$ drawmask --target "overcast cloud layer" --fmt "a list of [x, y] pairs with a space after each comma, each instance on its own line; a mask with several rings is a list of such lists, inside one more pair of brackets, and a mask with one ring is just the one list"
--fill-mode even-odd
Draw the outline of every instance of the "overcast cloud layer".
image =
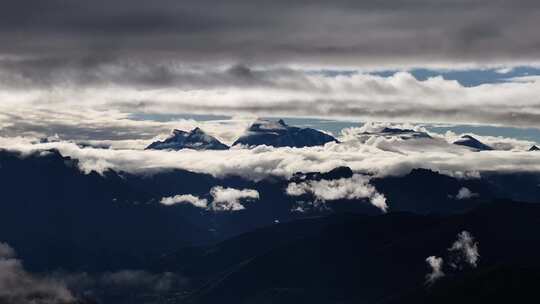
[[537, 33], [540, 17], [538, 0], [505, 1], [501, 0], [441, 0], [353, 1], [341, 0], [329, 2], [320, 0], [282, 1], [252, 1], [162, 0], [149, 2], [140, 0], [92, 1], [8, 1], [3, 1], [0, 16], [0, 52], [5, 56], [25, 59], [21, 66], [30, 62], [41, 67], [48, 67], [66, 64], [82, 68], [123, 58], [151, 59], [156, 57], [193, 62], [228, 62], [247, 61], [251, 63], [305, 63], [319, 65], [324, 61], [334, 65], [404, 63], [526, 61], [537, 60], [540, 49], [540, 38]]
[[92, 140], [141, 140], [162, 134], [173, 126], [148, 122], [133, 122], [128, 115], [135, 113], [171, 114], [184, 113], [272, 116], [348, 117], [357, 120], [378, 120], [403, 122], [470, 123], [540, 128], [540, 78], [534, 75], [524, 75], [471, 87], [438, 76], [419, 80], [404, 71], [388, 77], [365, 73], [369, 71], [389, 69], [403, 70], [409, 67], [459, 69], [495, 67], [501, 75], [508, 73], [514, 65], [534, 66], [540, 64], [540, 38], [536, 30], [540, 25], [540, 2], [533, 0], [502, 1], [478, 0], [314, 1], [184, 1], [162, 0], [149, 2], [140, 0], [92, 1], [9, 1], [1, 1], [0, 24], [0, 124], [2, 136], [31, 135], [38, 133], [59, 134], [64, 137]]
[[[149, 123], [129, 121], [129, 113], [159, 113], [163, 114], [186, 113], [273, 116], [347, 117], [362, 121], [375, 120], [404, 122], [475, 123], [535, 128], [540, 128], [540, 80], [533, 80], [488, 84], [472, 87], [465, 87], [456, 82], [438, 77], [420, 81], [404, 71], [389, 77], [362, 74], [344, 75], [333, 77], [290, 70], [245, 70], [246, 76], [239, 76], [228, 70], [216, 72], [219, 77], [209, 76], [208, 72], [201, 71], [192, 82], [177, 80], [169, 86], [155, 86], [143, 89], [133, 84], [102, 84], [89, 87], [80, 83], [62, 82], [46, 89], [30, 80], [29, 84], [19, 88], [7, 85], [0, 92], [0, 120], [3, 135], [19, 135], [23, 132], [56, 129], [73, 136], [85, 136], [96, 139], [110, 139], [112, 135], [102, 131], [118, 129], [115, 138], [132, 139], [147, 137], [158, 130]], [[130, 75], [130, 69], [125, 69], [122, 74]], [[8, 72], [5, 77], [14, 77]], [[124, 80], [130, 77], [117, 76]]]

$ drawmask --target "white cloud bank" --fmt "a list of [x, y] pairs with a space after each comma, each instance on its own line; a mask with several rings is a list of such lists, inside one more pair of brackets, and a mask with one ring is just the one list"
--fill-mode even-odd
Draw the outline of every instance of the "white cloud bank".
[[[459, 177], [476, 177], [484, 171], [513, 172], [540, 172], [540, 154], [526, 151], [530, 143], [526, 142], [517, 144], [510, 140], [498, 139], [512, 146], [512, 150], [504, 150], [473, 152], [468, 149], [447, 143], [452, 135], [435, 135], [430, 139], [418, 139], [402, 140], [395, 138], [388, 139], [374, 136], [366, 140], [360, 139], [351, 131], [340, 138], [342, 143], [329, 143], [324, 146], [304, 148], [279, 148], [260, 146], [253, 149], [244, 149], [237, 147], [223, 151], [158, 151], [131, 149], [101, 149], [89, 147], [83, 148], [75, 144], [63, 141], [47, 143], [36, 143], [34, 138], [12, 137], [0, 137], [0, 147], [6, 149], [27, 153], [45, 149], [57, 149], [65, 156], [69, 156], [80, 160], [79, 165], [84, 172], [96, 171], [101, 172], [108, 169], [122, 170], [134, 173], [153, 171], [166, 168], [176, 168], [209, 174], [219, 177], [230, 175], [236, 175], [255, 180], [262, 179], [271, 175], [290, 178], [295, 172], [326, 172], [340, 166], [347, 166], [357, 173], [369, 173], [377, 176], [400, 175], [407, 174], [412, 168], [424, 168]], [[474, 136], [485, 142], [486, 137]]]
[[220, 186], [216, 186], [211, 189], [210, 193], [213, 197], [213, 201], [209, 208], [214, 211], [236, 211], [245, 209], [244, 205], [241, 204], [241, 201], [248, 200], [259, 200], [259, 192], [255, 190], [251, 189], [245, 189], [225, 188]]
[[384, 211], [387, 209], [386, 198], [376, 190], [373, 186], [369, 184], [369, 178], [365, 176], [357, 174], [355, 174], [350, 178], [344, 178], [333, 180], [308, 181], [297, 183], [290, 183], [286, 189], [286, 193], [290, 196], [300, 196], [306, 194], [311, 194], [318, 200], [323, 201], [343, 199], [347, 199], [349, 200], [367, 198], [375, 206]]
[[455, 196], [455, 199], [460, 200], [470, 199], [478, 196], [478, 194], [476, 193], [470, 192], [472, 191], [465, 187], [461, 187], [458, 192]]
[[[273, 116], [348, 117], [364, 121], [371, 120], [428, 123], [471, 123], [540, 128], [540, 79], [531, 77], [521, 81], [488, 84], [472, 87], [466, 87], [453, 80], [445, 80], [440, 76], [418, 81], [411, 73], [401, 72], [389, 77], [358, 73], [330, 77], [320, 73], [310, 73], [304, 70], [261, 68], [254, 70], [247, 69], [247, 79], [225, 81], [211, 75], [230, 72], [201, 70], [194, 72], [187, 68], [174, 73], [187, 73], [197, 75], [197, 81], [185, 85], [181, 83], [163, 87], [142, 89], [125, 84], [107, 84], [94, 87], [79, 87], [75, 85], [57, 84], [53, 87], [23, 86], [24, 90], [5, 86], [0, 93], [0, 126], [4, 127], [2, 132], [10, 136], [50, 130], [61, 135], [79, 136], [82, 132], [105, 137], [107, 132], [123, 138], [137, 139], [133, 130], [126, 129], [124, 125], [130, 125], [148, 138], [150, 130], [165, 132], [164, 128], [146, 121], [137, 126], [137, 121], [129, 120], [129, 114], [134, 112], [165, 114], [186, 113]], [[223, 134], [223, 138], [229, 138], [231, 134]]]
[[29, 273], [25, 270], [20, 260], [16, 259], [16, 253], [8, 244], [0, 242], [0, 303], [11, 304], [62, 304], [75, 303], [75, 299], [64, 283], [53, 278], [37, 276]]
[[259, 200], [259, 192], [253, 189], [243, 189], [227, 188], [219, 186], [215, 186], [210, 190], [210, 194], [214, 200], [209, 204], [207, 199], [202, 198], [189, 194], [182, 194], [169, 197], [165, 197], [160, 200], [160, 203], [165, 205], [186, 204], [190, 204], [196, 207], [216, 212], [229, 211], [237, 211], [245, 209], [244, 205], [240, 202], [245, 201]]
[[160, 203], [165, 205], [186, 204], [190, 204], [196, 207], [201, 208], [205, 208], [209, 205], [207, 199], [203, 199], [193, 195], [189, 194], [183, 194], [181, 195], [177, 195], [169, 197], [163, 197], [160, 201]]

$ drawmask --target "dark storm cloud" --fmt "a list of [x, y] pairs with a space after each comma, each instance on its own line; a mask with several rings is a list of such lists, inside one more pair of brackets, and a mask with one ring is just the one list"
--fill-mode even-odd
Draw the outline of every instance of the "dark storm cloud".
[[0, 22], [0, 54], [46, 58], [57, 67], [59, 59], [68, 65], [74, 62], [81, 65], [111, 60], [177, 60], [202, 63], [221, 62], [272, 63], [353, 64], [381, 63], [387, 64], [466, 61], [483, 62], [522, 60], [537, 60], [540, 49], [540, 39], [536, 31], [540, 23], [540, 2], [530, 0], [504, 1], [483, 0], [461, 1], [402, 0], [394, 1], [204, 1], [179, 1], [165, 0], [155, 1], [127, 0], [105, 1], [72, 1], [58, 0], [42, 1], [21, 0], [15, 1], [1, 1]]
[[[529, 0], [485, 0], [307, 1], [252, 1], [245, 0], [217, 1], [133, 0], [97, 1], [61, 0], [37, 1], [24, 0], [12, 1], [0, 0], [0, 126], [5, 134], [44, 133], [48, 130], [80, 139], [123, 139], [148, 138], [163, 128], [152, 126], [141, 136], [141, 130], [132, 131], [134, 124], [118, 125], [110, 121], [126, 118], [99, 114], [108, 111], [176, 114], [190, 112], [202, 114], [255, 115], [350, 116], [360, 119], [368, 119], [455, 123], [482, 123], [532, 127], [539, 127], [538, 77], [530, 74], [506, 75], [499, 81], [465, 88], [454, 81], [433, 77], [418, 79], [406, 73], [381, 77], [364, 73], [371, 69], [401, 69], [405, 66], [461, 68], [484, 68], [488, 65], [507, 68], [519, 64], [532, 65], [540, 63], [540, 35], [536, 32], [540, 24], [540, 2]], [[49, 110], [73, 111], [64, 115], [50, 115]], [[91, 119], [79, 113], [93, 110]], [[339, 71], [334, 75], [326, 75], [325, 70]], [[338, 73], [344, 68], [353, 72], [346, 74]], [[85, 128], [78, 135], [75, 128]]]

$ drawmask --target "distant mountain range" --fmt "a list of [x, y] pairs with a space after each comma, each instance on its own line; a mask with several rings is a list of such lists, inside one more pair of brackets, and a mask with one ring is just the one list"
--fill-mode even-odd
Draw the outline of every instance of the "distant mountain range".
[[257, 120], [247, 129], [246, 133], [234, 142], [233, 145], [255, 146], [260, 145], [266, 145], [276, 147], [307, 147], [323, 145], [329, 142], [339, 142], [332, 136], [317, 130], [309, 128], [302, 128], [289, 126], [282, 120], [277, 121]]
[[[275, 121], [261, 120], [257, 120], [247, 129], [245, 134], [235, 141], [232, 145], [243, 145], [248, 147], [262, 145], [278, 147], [308, 147], [322, 145], [329, 142], [338, 142], [335, 138], [330, 135], [314, 129], [294, 127], [286, 125], [283, 120]], [[230, 148], [213, 137], [207, 134], [198, 127], [189, 132], [175, 129], [169, 137], [162, 141], [156, 141], [149, 145], [146, 149], [151, 150], [179, 150], [183, 149], [206, 150], [225, 150]]]
[[206, 150], [227, 150], [229, 147], [213, 137], [207, 134], [201, 128], [196, 128], [188, 132], [186, 132], [181, 130], [175, 129], [169, 137], [162, 141], [156, 141], [149, 145], [146, 149], [153, 150], [179, 150], [183, 149]]
[[408, 129], [386, 127], [377, 132], [365, 132], [360, 135], [373, 135], [387, 137], [387, 138], [396, 137], [405, 140], [409, 139], [422, 138], [433, 138], [425, 132]]
[[[249, 147], [263, 145], [278, 147], [307, 147], [323, 145], [329, 142], [338, 142], [333, 136], [314, 129], [289, 126], [282, 120], [277, 121], [261, 120], [257, 120], [246, 130], [245, 134], [236, 140], [232, 145], [243, 145]], [[213, 137], [207, 134], [198, 127], [189, 132], [175, 129], [169, 137], [162, 141], [156, 141], [149, 145], [146, 149], [155, 150], [179, 150], [183, 149], [206, 150], [227, 150], [229, 147]]]
[[[241, 145], [247, 147], [252, 147], [262, 145], [277, 147], [307, 147], [320, 146], [330, 142], [340, 143], [337, 139], [330, 135], [314, 129], [308, 128], [301, 128], [287, 125], [283, 120], [273, 121], [259, 119], [254, 122], [246, 131], [244, 135], [237, 139], [232, 145]], [[151, 143], [146, 149], [149, 150], [180, 150], [184, 149], [203, 150], [225, 150], [230, 148], [214, 137], [209, 135], [199, 128], [196, 128], [188, 132], [176, 129], [172, 131], [171, 135], [164, 140]], [[387, 138], [397, 138], [402, 140], [421, 139], [433, 139], [427, 132], [408, 129], [385, 127], [380, 130], [375, 132], [365, 132], [357, 134], [360, 136], [379, 136]], [[463, 135], [451, 144], [468, 148], [474, 151], [490, 151], [495, 149], [470, 135]], [[533, 145], [528, 151], [540, 151], [537, 146]]]

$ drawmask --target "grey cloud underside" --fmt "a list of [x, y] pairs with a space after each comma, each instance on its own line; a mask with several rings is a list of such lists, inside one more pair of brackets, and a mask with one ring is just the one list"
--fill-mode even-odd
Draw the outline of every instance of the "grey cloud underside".
[[[278, 104], [264, 104], [221, 106], [217, 105], [207, 106], [191, 104], [181, 104], [176, 110], [197, 113], [226, 113], [230, 114], [241, 113], [248, 113], [262, 116], [271, 115], [329, 117], [355, 117], [361, 120], [381, 120], [423, 122], [473, 123], [493, 124], [520, 127], [540, 128], [540, 112], [526, 111], [511, 105], [494, 108], [487, 108], [483, 105], [463, 109], [459, 105], [453, 108], [442, 109], [436, 106], [430, 106], [418, 104], [406, 100], [402, 103], [393, 105], [383, 104], [378, 107], [367, 108], [357, 100], [340, 100], [320, 99], [305, 101], [292, 99]], [[118, 105], [122, 109], [135, 108], [145, 111], [159, 105], [152, 101], [142, 101], [135, 105]], [[174, 105], [170, 108], [174, 111]], [[539, 106], [533, 106], [536, 110]]]
[[479, 0], [471, 1], [433, 1], [425, 0], [403, 1], [229, 1], [225, 2], [207, 1], [126, 1], [25, 1], [3, 1], [0, 16], [0, 54], [27, 57], [40, 60], [38, 64], [58, 66], [67, 63], [82, 67], [125, 58], [160, 58], [204, 63], [210, 60], [215, 61], [259, 63], [319, 63], [340, 64], [363, 63], [392, 63], [468, 61], [481, 62], [528, 60], [537, 60], [540, 49], [540, 38], [537, 33], [540, 17], [540, 4], [534, 0], [500, 1]]
[[[466, 108], [444, 109], [422, 105], [415, 106], [408, 103], [399, 106], [391, 107], [385, 105], [375, 108], [362, 108], [362, 104], [355, 106], [354, 101], [337, 103], [331, 100], [322, 101], [316, 101], [317, 107], [312, 102], [294, 101], [277, 104], [254, 104], [250, 106], [239, 105], [221, 106], [216, 105], [204, 106], [191, 104], [169, 105], [166, 111], [180, 111], [208, 113], [229, 113], [233, 115], [240, 113], [248, 113], [262, 116], [270, 114], [277, 115], [295, 115], [332, 116], [337, 117], [341, 116], [356, 117], [367, 120], [377, 119], [398, 121], [402, 120], [430, 122], [434, 121], [445, 122], [472, 122], [507, 125], [518, 127], [529, 127], [540, 128], [540, 113], [532, 111], [516, 111], [511, 106], [505, 107], [499, 105], [497, 109], [482, 106]], [[64, 113], [42, 110], [36, 110], [31, 117], [27, 113], [15, 114], [17, 113], [0, 112], [0, 122], [7, 122], [0, 132], [1, 136], [16, 136], [37, 134], [41, 136], [51, 136], [57, 134], [62, 138], [78, 140], [143, 140], [147, 145], [152, 138], [160, 134], [165, 134], [179, 125], [178, 120], [165, 123], [157, 122], [142, 123], [131, 119], [123, 119], [113, 116], [102, 121], [94, 121], [90, 115], [82, 116], [71, 113]], [[161, 105], [157, 102], [142, 102], [137, 104], [119, 104], [118, 108], [128, 111], [144, 111]], [[234, 133], [241, 134], [242, 129], [234, 129]], [[236, 140], [233, 134], [230, 140]], [[194, 123], [190, 127], [198, 125]]]
[[[329, 66], [339, 69], [345, 67], [353, 71], [371, 67], [377, 68], [437, 64], [452, 67], [454, 63], [503, 65], [515, 62], [530, 64], [539, 61], [540, 39], [536, 30], [540, 22], [540, 3], [536, 1], [430, 1], [426, 0], [404, 1], [229, 1], [113, 1], [0, 1], [0, 111], [1, 135], [8, 136], [36, 133], [59, 134], [69, 138], [102, 140], [113, 139], [130, 140], [151, 138], [175, 127], [118, 122], [90, 118], [83, 110], [154, 113], [167, 114], [187, 113], [272, 116], [350, 117], [358, 120], [380, 120], [426, 122], [495, 124], [523, 127], [540, 127], [540, 108], [538, 98], [538, 82], [532, 80], [471, 88], [460, 87], [449, 81], [419, 81], [404, 75], [386, 79], [355, 73], [333, 77], [312, 71]], [[56, 118], [51, 109], [74, 109], [81, 113]]]

